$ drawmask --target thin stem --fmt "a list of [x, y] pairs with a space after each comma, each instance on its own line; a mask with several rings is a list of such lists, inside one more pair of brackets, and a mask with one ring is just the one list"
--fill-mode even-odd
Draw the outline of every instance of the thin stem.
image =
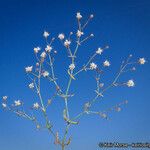
[[61, 142], [62, 146], [62, 150], [64, 150], [66, 145], [66, 137], [68, 133], [69, 128], [71, 124], [67, 124], [66, 127], [63, 139], [62, 140], [62, 144]]
[[51, 72], [52, 74], [52, 78], [55, 79], [54, 70], [53, 66], [52, 59], [50, 55], [51, 54], [48, 54], [50, 62]]
[[[74, 56], [75, 57], [79, 47], [80, 39], [81, 38], [77, 37], [77, 43], [74, 53], [73, 57]], [[74, 64], [74, 57], [72, 60]]]
[[51, 54], [48, 54], [50, 63], [49, 65], [50, 65], [52, 76], [52, 81], [55, 85], [58, 91], [61, 91], [59, 92], [63, 93], [61, 89], [60, 88], [60, 87], [57, 82], [56, 79], [54, 72], [54, 69], [52, 59], [50, 55]]
[[71, 83], [72, 79], [70, 76], [68, 84], [65, 95], [66, 95], [65, 100], [65, 107], [67, 112], [67, 116], [69, 119], [69, 112], [68, 108], [68, 104], [67, 100], [68, 102], [68, 97], [67, 97]]
[[83, 30], [87, 25], [91, 19], [91, 17], [89, 17], [86, 22], [81, 29]]
[[40, 84], [41, 80], [40, 82], [41, 77], [41, 73], [42, 63], [40, 62], [39, 72], [38, 79], [38, 87], [37, 85], [38, 89], [37, 88], [38, 92], [37, 90], [39, 97], [43, 110], [45, 110], [44, 104], [43, 100], [41, 96], [41, 89]]

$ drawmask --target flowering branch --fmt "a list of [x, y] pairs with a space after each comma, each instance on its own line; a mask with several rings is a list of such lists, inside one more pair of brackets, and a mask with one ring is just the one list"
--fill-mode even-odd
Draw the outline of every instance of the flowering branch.
[[[136, 85], [132, 79], [124, 82], [120, 82], [119, 80], [122, 74], [125, 73], [136, 70], [134, 65], [140, 64], [141, 65], [145, 64], [146, 60], [143, 58], [139, 58], [138, 61], [131, 61], [132, 54], [131, 56], [130, 54], [126, 61], [123, 61], [118, 72], [112, 82], [106, 86], [101, 81], [101, 76], [104, 72], [104, 68], [110, 67], [112, 65], [108, 59], [103, 62], [103, 67], [98, 67], [98, 65], [94, 62], [96, 57], [103, 54], [104, 51], [110, 47], [106, 46], [102, 48], [99, 47], [94, 53], [79, 70], [76, 70], [76, 65], [77, 53], [79, 50], [80, 46], [92, 37], [95, 37], [92, 33], [85, 37], [84, 30], [92, 19], [93, 19], [94, 15], [92, 13], [84, 24], [81, 23], [82, 15], [78, 12], [76, 16], [78, 24], [78, 27], [76, 31], [75, 38], [75, 50], [72, 49], [72, 44], [74, 39], [73, 36], [73, 32], [70, 32], [69, 36], [67, 39], [64, 33], [59, 33], [58, 38], [62, 44], [67, 50], [68, 56], [70, 61], [67, 72], [68, 74], [68, 83], [66, 88], [59, 87], [58, 80], [55, 75], [54, 56], [58, 51], [54, 50], [52, 45], [55, 39], [56, 38], [51, 38], [50, 43], [48, 40], [50, 33], [45, 30], [43, 34], [46, 44], [46, 46], [42, 52], [39, 52], [43, 49], [39, 47], [34, 47], [34, 52], [36, 59], [36, 63], [35, 67], [31, 66], [26, 67], [25, 70], [29, 78], [32, 82], [29, 84], [29, 88], [34, 91], [38, 95], [39, 101], [34, 103], [31, 110], [39, 111], [44, 118], [45, 122], [44, 126], [53, 137], [56, 145], [60, 145], [62, 150], [65, 150], [66, 146], [68, 146], [71, 142], [71, 137], [67, 138], [68, 133], [71, 126], [79, 124], [79, 119], [84, 115], [94, 114], [106, 119], [109, 119], [107, 113], [114, 111], [120, 112], [123, 105], [128, 103], [125, 101], [103, 111], [96, 111], [92, 109], [93, 104], [100, 98], [104, 98], [104, 93], [113, 87], [125, 86], [129, 87], [133, 87]], [[96, 73], [96, 89], [94, 90], [95, 94], [93, 98], [84, 104], [82, 112], [73, 117], [69, 115], [71, 110], [69, 106], [68, 101], [75, 94], [69, 94], [72, 83], [77, 78], [80, 73], [85, 71], [92, 71]], [[62, 109], [63, 117], [66, 126], [64, 134], [62, 138], [59, 137], [59, 132], [53, 132], [53, 126], [52, 121], [49, 120], [47, 110], [53, 100], [60, 96], [64, 101], [64, 108]], [[14, 113], [19, 116], [28, 119], [36, 124], [37, 129], [41, 128], [35, 115], [31, 115], [27, 114], [24, 110], [22, 110], [23, 106], [23, 102], [20, 100], [15, 100], [13, 104], [10, 107], [7, 101], [8, 96], [3, 96], [2, 101], [2, 106], [4, 109]], [[55, 91], [53, 95], [50, 99], [46, 100], [42, 97], [42, 88], [41, 86], [42, 78], [46, 79], [56, 87]], [[47, 64], [50, 69], [50, 73], [45, 69]]]

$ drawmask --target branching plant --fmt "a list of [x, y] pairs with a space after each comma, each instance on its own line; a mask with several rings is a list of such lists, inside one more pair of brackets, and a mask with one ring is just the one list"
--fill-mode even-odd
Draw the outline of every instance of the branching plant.
[[[78, 12], [76, 16], [78, 27], [74, 35], [71, 31], [67, 38], [64, 33], [59, 34], [57, 38], [63, 46], [67, 51], [68, 57], [70, 64], [67, 71], [68, 77], [68, 83], [66, 88], [62, 88], [63, 86], [59, 84], [59, 77], [56, 75], [55, 70], [54, 54], [58, 52], [53, 48], [53, 42], [55, 42], [56, 38], [50, 38], [49, 32], [45, 31], [43, 35], [46, 42], [46, 46], [43, 50], [41, 47], [35, 47], [34, 52], [36, 60], [36, 66], [29, 66], [24, 69], [31, 81], [28, 87], [34, 91], [38, 95], [39, 101], [34, 103], [32, 107], [31, 111], [39, 111], [44, 118], [45, 122], [44, 126], [40, 124], [38, 118], [32, 113], [27, 113], [24, 109], [24, 105], [23, 101], [19, 100], [15, 100], [13, 104], [8, 104], [8, 96], [3, 96], [2, 101], [2, 105], [3, 109], [14, 113], [18, 116], [25, 118], [35, 123], [37, 129], [41, 129], [42, 127], [46, 128], [49, 133], [54, 137], [54, 142], [56, 145], [60, 145], [61, 149], [63, 150], [71, 143], [71, 139], [68, 135], [69, 128], [74, 125], [75, 126], [79, 125], [80, 118], [87, 115], [94, 114], [99, 116], [105, 119], [109, 119], [108, 113], [112, 111], [117, 111], [117, 112], [121, 111], [121, 107], [129, 102], [126, 100], [110, 108], [103, 111], [93, 111], [93, 105], [98, 99], [102, 99], [106, 91], [114, 87], [122, 86], [133, 87], [136, 85], [132, 79], [124, 82], [120, 82], [119, 79], [122, 74], [132, 71], [135, 71], [135, 65], [141, 65], [145, 64], [146, 60], [144, 58], [140, 58], [136, 61], [132, 61], [132, 54], [124, 61], [122, 63], [116, 76], [111, 83], [105, 86], [103, 82], [101, 82], [101, 76], [104, 72], [104, 68], [110, 67], [111, 64], [108, 59], [104, 61], [102, 67], [98, 67], [98, 65], [94, 62], [96, 57], [101, 57], [101, 56], [109, 46], [105, 46], [102, 48], [98, 48], [94, 51], [92, 55], [78, 71], [76, 68], [76, 63], [77, 55], [78, 51], [83, 44], [95, 36], [92, 33], [88, 35], [85, 34], [85, 30], [87, 26], [94, 16], [91, 14], [85, 23], [82, 23], [82, 15]], [[69, 103], [72, 101], [67, 101], [75, 95], [70, 93], [70, 88], [73, 82], [75, 82], [79, 75], [83, 72], [87, 72], [91, 71], [95, 72], [95, 79], [96, 83], [95, 96], [84, 104], [83, 109], [78, 115], [74, 116], [70, 115]], [[54, 126], [49, 118], [47, 111], [48, 107], [50, 107], [53, 100], [58, 97], [62, 98], [64, 101], [64, 107], [62, 110], [64, 122], [66, 126], [64, 134], [61, 138], [59, 135], [59, 132], [54, 131]], [[47, 100], [44, 99], [42, 94], [41, 81], [42, 78], [45, 78], [49, 82], [55, 86], [55, 92], [51, 98]], [[47, 69], [45, 69], [49, 67], [50, 71]]]

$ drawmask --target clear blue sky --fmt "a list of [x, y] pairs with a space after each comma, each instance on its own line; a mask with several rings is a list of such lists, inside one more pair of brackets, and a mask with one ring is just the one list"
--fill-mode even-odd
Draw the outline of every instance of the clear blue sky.
[[[56, 1], [48, 0], [0, 0], [0, 70], [1, 74], [0, 81], [0, 96], [9, 95], [10, 99], [10, 103], [17, 99], [23, 99], [27, 107], [30, 106], [36, 98], [33, 94], [27, 87], [29, 82], [24, 71], [24, 67], [34, 63], [33, 51], [33, 47], [38, 46], [44, 46], [44, 41], [42, 36], [43, 30], [48, 30], [54, 36], [61, 32], [67, 33], [76, 27], [75, 12], [80, 11], [85, 18], [92, 13], [95, 15], [94, 21], [90, 23], [86, 33], [94, 32], [95, 38], [82, 47], [77, 55], [81, 64], [83, 64], [90, 54], [98, 47], [106, 44], [110, 45], [110, 48], [101, 59], [97, 59], [97, 63], [101, 64], [103, 60], [108, 59], [111, 61], [111, 66], [106, 73], [107, 75], [103, 78], [107, 81], [111, 81], [118, 69], [121, 61], [129, 55], [127, 54], [133, 54], [134, 58], [145, 57], [149, 60], [150, 56], [149, 40], [150, 38], [150, 0], [89, 0], [83, 1], [55, 0]], [[94, 150], [98, 149], [97, 143], [102, 141], [119, 142], [146, 142], [150, 141], [150, 108], [150, 94], [149, 90], [150, 80], [150, 68], [148, 63], [144, 66], [139, 66], [136, 72], [127, 74], [123, 76], [122, 81], [130, 79], [134, 79], [136, 84], [135, 88], [123, 88], [110, 90], [105, 96], [104, 100], [96, 104], [95, 109], [102, 110], [122, 101], [127, 99], [130, 103], [119, 113], [111, 113], [111, 120], [107, 121], [97, 116], [91, 116], [83, 118], [78, 127], [72, 127], [69, 134], [73, 136], [73, 140], [69, 149], [74, 150]], [[0, 108], [0, 150], [55, 150], [60, 148], [52, 145], [53, 141], [45, 131], [37, 132], [33, 124], [26, 120], [19, 118], [8, 112], [3, 112]], [[71, 88], [72, 92], [77, 92], [76, 96], [69, 101], [69, 105], [72, 109], [71, 116], [81, 111], [82, 104], [93, 96], [93, 91], [95, 83], [93, 79], [94, 74], [89, 74], [82, 74], [80, 78], [74, 84], [76, 88]], [[55, 129], [62, 132], [63, 124], [63, 120], [61, 116], [61, 112], [64, 104], [62, 99], [57, 99], [50, 109], [49, 115], [57, 124]], [[65, 49], [60, 45], [56, 45], [58, 52], [56, 59], [56, 71], [59, 79], [67, 81], [63, 69], [64, 65], [68, 65]], [[52, 93], [44, 93], [46, 99]]]

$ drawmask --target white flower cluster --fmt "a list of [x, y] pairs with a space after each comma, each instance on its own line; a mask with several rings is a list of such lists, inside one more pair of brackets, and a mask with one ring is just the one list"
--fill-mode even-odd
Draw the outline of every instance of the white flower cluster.
[[[136, 62], [132, 62], [128, 59], [122, 63], [119, 72], [113, 82], [110, 82], [110, 85], [105, 85], [101, 79], [101, 73], [103, 73], [103, 70], [111, 65], [111, 61], [107, 60], [102, 61], [101, 67], [97, 64], [95, 59], [98, 55], [102, 55], [105, 50], [110, 46], [106, 46], [102, 48], [100, 47], [95, 50], [93, 55], [91, 55], [89, 59], [85, 65], [75, 72], [78, 67], [75, 65], [79, 62], [76, 61], [77, 57], [78, 49], [84, 42], [94, 36], [93, 33], [86, 36], [85, 28], [89, 22], [94, 16], [92, 13], [87, 20], [82, 25], [82, 16], [80, 12], [76, 12], [76, 20], [78, 24], [78, 29], [76, 29], [74, 35], [72, 31], [68, 36], [63, 33], [58, 33], [57, 38], [62, 44], [69, 54], [69, 59], [71, 59], [71, 63], [67, 67], [68, 75], [70, 75], [68, 85], [65, 91], [57, 82], [55, 75], [55, 70], [54, 57], [57, 52], [54, 48], [52, 44], [54, 40], [53, 37], [49, 43], [50, 33], [46, 31], [42, 32], [45, 42], [46, 40], [46, 46], [43, 48], [38, 46], [33, 48], [34, 53], [36, 56], [36, 67], [30, 66], [25, 67], [25, 71], [32, 81], [28, 84], [28, 88], [37, 93], [39, 99], [39, 103], [34, 101], [31, 105], [32, 110], [41, 110], [46, 120], [46, 128], [50, 131], [51, 124], [51, 120], [48, 120], [48, 107], [54, 99], [58, 96], [64, 99], [65, 101], [64, 115], [63, 115], [65, 122], [68, 125], [74, 124], [78, 124], [78, 120], [85, 112], [88, 114], [97, 114], [103, 118], [108, 119], [107, 113], [108, 111], [99, 112], [91, 111], [91, 108], [93, 104], [99, 97], [103, 97], [104, 92], [111, 87], [119, 86], [134, 87], [135, 85], [134, 81], [131, 79], [121, 83], [118, 81], [121, 74], [126, 72], [135, 70], [135, 67], [131, 68], [126, 68], [125, 69], [126, 65], [130, 65], [137, 64], [144, 65], [146, 62], [145, 58], [139, 58]], [[73, 118], [76, 118], [70, 120], [70, 112], [68, 101], [70, 97], [74, 96], [74, 94], [71, 94], [71, 83], [72, 79], [76, 79], [77, 75], [80, 73], [88, 70], [92, 71], [97, 74], [95, 76], [96, 82], [96, 90], [95, 88], [96, 97], [85, 104], [83, 112]], [[27, 118], [35, 123], [38, 130], [41, 126], [38, 123], [37, 116], [33, 117], [34, 119], [32, 120], [32, 115], [26, 115], [22, 108], [24, 104], [22, 100], [15, 100], [11, 106], [7, 102], [8, 96], [2, 96], [2, 107], [15, 113], [19, 115]], [[53, 85], [55, 86], [54, 93], [50, 99], [46, 102], [44, 101], [45, 99], [41, 93], [43, 89], [41, 85], [42, 85], [42, 81], [43, 77], [50, 80]], [[52, 129], [51, 131], [54, 136], [58, 140], [57, 143], [63, 147], [69, 145], [70, 141], [67, 142], [66, 139], [58, 138], [58, 132], [54, 133]], [[114, 110], [118, 112], [121, 111], [120, 105], [116, 105], [113, 109]], [[49, 66], [50, 70], [49, 72], [47, 71]], [[130, 54], [129, 58], [132, 56]], [[110, 112], [112, 109], [109, 109]]]
[[3, 102], [2, 103], [2, 107], [5, 108], [7, 107], [6, 101], [7, 101], [8, 96], [3, 96], [2, 98]]

